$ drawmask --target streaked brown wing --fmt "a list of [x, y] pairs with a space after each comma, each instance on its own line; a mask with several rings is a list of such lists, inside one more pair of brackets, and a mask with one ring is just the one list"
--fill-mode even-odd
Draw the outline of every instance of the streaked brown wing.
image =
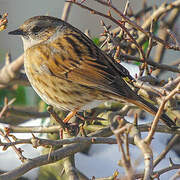
[[34, 51], [28, 55], [37, 56], [32, 58], [41, 60], [49, 69], [52, 74], [53, 75], [58, 77], [67, 79], [76, 83], [90, 87], [94, 87], [109, 91], [116, 92], [118, 87], [112, 87], [111, 85], [117, 78], [122, 80], [121, 76], [132, 78], [127, 70], [119, 64], [114, 62], [98, 48], [94, 45], [92, 41], [84, 35], [80, 34], [70, 30], [68, 32], [59, 34], [59, 37], [52, 41], [50, 40], [46, 43], [42, 43], [38, 45], [32, 47], [27, 51]]

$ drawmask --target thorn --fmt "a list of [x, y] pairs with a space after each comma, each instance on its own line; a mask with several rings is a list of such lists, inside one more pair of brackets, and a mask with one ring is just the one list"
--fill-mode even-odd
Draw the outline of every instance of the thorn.
[[105, 21], [101, 20], [100, 21], [101, 26], [105, 26], [104, 22]]
[[60, 173], [60, 177], [63, 176], [64, 172], [65, 174], [65, 170], [64, 167]]
[[8, 52], [7, 51], [5, 58], [5, 65], [9, 65], [12, 61], [11, 54]]
[[170, 76], [168, 79], [168, 82], [172, 82], [173, 80], [172, 76], [171, 78]]
[[111, 3], [111, 0], [108, 0], [108, 5], [111, 5], [112, 1]]
[[120, 173], [116, 170], [113, 174], [113, 178], [116, 179], [119, 174]]
[[138, 117], [137, 113], [135, 113], [134, 118], [133, 124], [136, 126], [138, 125]]
[[110, 24], [107, 28], [107, 30], [111, 29], [112, 26]]
[[[81, 4], [85, 2], [87, 0], [83, 0], [79, 3]], [[75, 1], [76, 0], [74, 0], [74, 1]]]
[[6, 96], [4, 99], [4, 105], [8, 105], [8, 98]]
[[90, 38], [92, 39], [90, 32], [89, 28], [88, 30], [87, 28], [84, 33], [85, 34]]
[[101, 33], [100, 36], [107, 36], [107, 33]]
[[4, 13], [2, 17], [2, 18], [6, 18], [8, 15], [8, 13]]
[[17, 139], [14, 135], [10, 134], [9, 133], [9, 137], [10, 137], [15, 141], [17, 141]]
[[174, 164], [171, 158], [169, 158], [170, 166], [173, 166]]
[[7, 150], [9, 146], [4, 145], [2, 149], [4, 151], [6, 151]]
[[95, 138], [92, 138], [91, 141], [93, 144], [95, 142]]
[[139, 78], [138, 77], [137, 72], [135, 75], [135, 79]]
[[153, 70], [153, 68], [151, 66], [149, 70], [150, 76], [152, 74]]
[[95, 14], [95, 11], [90, 11], [91, 14]]
[[112, 16], [110, 10], [108, 10], [108, 16], [112, 17], [110, 16]]
[[18, 149], [20, 153], [24, 152], [24, 150], [20, 148], [18, 148]]
[[9, 134], [10, 132], [10, 128], [8, 127], [4, 127], [5, 134]]
[[48, 106], [47, 109], [48, 112], [51, 113], [53, 108], [51, 107], [53, 106]]

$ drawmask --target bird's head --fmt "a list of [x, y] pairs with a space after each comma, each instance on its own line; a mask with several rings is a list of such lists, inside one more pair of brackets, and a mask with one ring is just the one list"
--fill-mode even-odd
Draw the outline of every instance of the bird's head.
[[20, 35], [22, 38], [24, 45], [24, 50], [36, 44], [40, 43], [49, 39], [57, 32], [57, 30], [62, 28], [64, 24], [64, 22], [57, 18], [48, 16], [36, 16], [27, 20], [17, 29], [13, 31], [9, 32], [9, 34], [14, 35]]

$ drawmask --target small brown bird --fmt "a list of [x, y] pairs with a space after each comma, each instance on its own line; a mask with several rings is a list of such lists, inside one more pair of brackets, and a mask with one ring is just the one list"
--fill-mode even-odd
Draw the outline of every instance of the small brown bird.
[[[48, 16], [37, 16], [29, 19], [16, 30], [8, 33], [14, 35], [21, 35], [23, 40], [25, 53], [24, 60], [25, 71], [32, 86], [39, 96], [48, 104], [59, 109], [68, 110], [72, 112], [67, 120], [77, 112], [95, 107], [101, 103], [110, 100], [125, 101], [134, 104], [147, 111], [155, 115], [158, 109], [138, 95], [133, 91], [125, 80], [127, 79], [133, 80], [128, 70], [96, 46], [86, 35], [76, 28], [69, 24], [57, 18]], [[165, 114], [161, 114], [161, 120], [169, 127], [174, 127], [177, 125]]]

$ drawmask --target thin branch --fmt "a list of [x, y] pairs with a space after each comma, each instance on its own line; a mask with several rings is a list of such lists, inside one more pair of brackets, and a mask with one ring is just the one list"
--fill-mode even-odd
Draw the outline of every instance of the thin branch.
[[123, 145], [123, 141], [120, 133], [116, 134], [118, 133], [114, 133], [116, 137], [120, 152], [121, 152], [121, 159], [122, 165], [125, 169], [126, 173], [126, 176], [129, 178], [127, 179], [132, 179], [133, 174], [132, 167], [130, 162], [127, 158]]
[[154, 172], [152, 177], [155, 178], [161, 177], [159, 176], [169, 171], [176, 169], [180, 169], [180, 164], [173, 164], [175, 163], [172, 164], [168, 167], [162, 169]]
[[[178, 46], [169, 44], [163, 40], [157, 37], [153, 34], [148, 31], [145, 30], [140, 26], [136, 24], [127, 17], [123, 15], [123, 13], [121, 12], [114, 6], [110, 3], [110, 4], [107, 2], [103, 0], [93, 0], [98, 2], [99, 2], [99, 3], [111, 8], [128, 23], [133, 27], [141, 32], [145, 35], [152, 38], [153, 39], [157, 41], [162, 44], [164, 44], [166, 48], [177, 50], [180, 50], [180, 47]], [[167, 4], [163, 7], [163, 13], [167, 13], [169, 11], [173, 9], [171, 8], [175, 8], [180, 6], [180, 0], [177, 0], [177, 1]], [[156, 19], [151, 17], [150, 21], [149, 26], [151, 23], [152, 19]]]
[[19, 82], [21, 82], [21, 84], [25, 84], [25, 85], [29, 84], [28, 81], [25, 81], [18, 78], [19, 72], [20, 74], [20, 70], [23, 66], [24, 60], [24, 56], [22, 55], [15, 60], [10, 63], [7, 64], [7, 62], [0, 70], [0, 89], [4, 88], [12, 84]]
[[158, 157], [154, 160], [153, 165], [154, 169], [156, 167], [154, 166], [158, 166], [157, 165], [166, 155], [169, 151], [170, 149], [171, 151], [171, 149], [180, 137], [180, 135], [175, 134], [177, 135], [173, 136], [173, 137], [169, 142], [165, 148]]
[[[162, 64], [157, 63], [149, 59], [145, 59], [145, 62], [148, 62], [146, 63], [158, 69], [161, 69], [165, 71], [171, 71], [176, 73], [180, 73], [180, 69], [179, 67], [170, 65]], [[121, 59], [121, 57], [126, 60], [140, 62], [142, 63], [143, 62], [141, 58], [129, 55], [123, 54], [121, 54], [120, 57]]]
[[4, 146], [6, 149], [11, 146], [21, 144], [32, 144], [34, 148], [36, 148], [40, 146], [47, 146], [58, 147], [69, 144], [80, 143], [98, 144], [117, 144], [117, 142], [115, 138], [97, 137], [78, 137], [65, 139], [59, 140], [54, 140], [44, 139], [36, 137], [33, 137], [29, 139], [22, 139], [12, 142], [7, 143], [1, 142], [0, 141], [0, 146]]
[[[141, 151], [143, 155], [144, 159], [145, 166], [144, 173], [144, 180], [150, 180], [151, 174], [152, 176], [153, 168], [153, 154], [151, 149], [149, 145], [142, 139], [141, 138], [138, 130], [137, 127], [132, 124], [128, 123], [123, 119], [121, 117], [121, 122], [122, 126], [125, 122], [125, 125], [119, 128], [119, 125], [118, 128], [116, 122], [119, 122], [119, 116], [115, 116], [111, 121], [111, 128], [115, 134], [115, 135], [120, 132], [122, 132], [121, 128], [123, 128], [123, 131], [125, 131], [125, 128], [123, 127], [127, 127], [126, 129], [131, 137], [133, 138], [135, 144]], [[129, 172], [132, 176], [133, 171], [132, 167]]]
[[62, 15], [61, 18], [62, 20], [67, 21], [70, 11], [72, 4], [71, 2], [65, 2]]
[[[26, 109], [27, 108], [23, 109], [22, 109], [14, 107], [7, 107], [9, 108], [5, 111], [9, 114], [11, 114], [11, 113], [18, 116], [26, 116], [32, 119], [37, 118], [45, 118], [49, 117], [49, 113], [47, 112], [39, 112], [34, 110], [34, 112], [31, 107]], [[0, 107], [0, 111], [1, 111], [3, 107]]]
[[0, 112], [0, 118], [5, 114], [3, 113], [7, 112], [7, 110], [11, 104], [12, 105], [15, 101], [16, 99], [15, 98], [11, 99], [8, 103], [8, 99], [5, 97], [4, 101], [4, 105]]
[[[164, 125], [158, 124], [156, 128], [156, 132], [162, 133], [175, 134], [180, 135], [180, 129], [178, 130], [174, 130], [166, 127], [168, 126]], [[140, 132], [149, 132], [150, 127], [151, 129], [152, 123], [147, 123], [149, 124], [142, 124], [138, 125], [138, 130], [139, 128]]]
[[180, 76], [179, 76], [173, 80], [169, 82], [165, 85], [164, 86], [165, 89], [169, 90], [173, 90], [178, 84], [179, 82], [180, 84]]
[[171, 98], [177, 93], [180, 91], [180, 82], [177, 87], [172, 91], [171, 92], [170, 94], [165, 97], [164, 98], [161, 105], [160, 106], [157, 113], [156, 114], [155, 119], [154, 117], [153, 123], [151, 127], [151, 129], [148, 135], [145, 140], [146, 143], [149, 144], [150, 144], [154, 135], [159, 119], [163, 111], [165, 105], [167, 101]]
[[71, 2], [85, 9], [89, 10], [92, 14], [96, 14], [106, 18], [110, 20], [119, 26], [124, 30], [131, 40], [134, 45], [135, 43], [135, 45], [139, 51], [141, 58], [143, 58], [144, 60], [145, 56], [144, 51], [143, 51], [141, 46], [137, 43], [134, 37], [130, 34], [129, 30], [127, 30], [125, 26], [119, 21], [118, 22], [115, 18], [114, 19], [110, 13], [107, 15], [98, 11], [95, 10], [80, 3], [73, 1], [68, 1], [66, 2]]
[[172, 180], [178, 180], [180, 177], [180, 170], [179, 170], [169, 179]]
[[[79, 179], [78, 174], [75, 164], [74, 154], [71, 154], [73, 155], [67, 157], [63, 159], [63, 163], [65, 174], [66, 172], [67, 179], [72, 180], [80, 180], [80, 177]], [[67, 139], [72, 138], [72, 135], [67, 133], [63, 133], [63, 138], [69, 140]], [[62, 146], [64, 147], [68, 147], [69, 145], [67, 144], [65, 145]]]
[[[158, 36], [165, 41], [168, 41], [169, 37], [167, 31], [165, 30], [166, 28], [171, 29], [172, 29], [173, 26], [178, 18], [179, 12], [179, 8], [174, 8], [170, 13], [167, 20], [162, 22], [162, 26], [161, 24], [160, 28], [158, 32]], [[155, 51], [154, 60], [155, 60], [157, 64], [158, 63], [160, 64], [162, 61], [165, 54], [165, 49], [164, 45], [160, 44], [158, 44]], [[163, 71], [157, 70], [156, 71], [152, 73], [157, 76], [161, 72]]]
[[134, 126], [133, 126], [130, 132], [130, 135], [134, 137], [134, 143], [135, 143], [137, 147], [139, 147], [144, 157], [145, 168], [144, 171], [144, 176], [143, 180], [151, 179], [149, 178], [151, 177], [153, 170], [153, 153], [150, 147], [145, 141], [141, 139], [138, 131], [136, 127]]
[[60, 125], [56, 126], [50, 126], [46, 127], [42, 126], [11, 126], [4, 128], [10, 133], [52, 133], [59, 132], [59, 131], [61, 127]]
[[[7, 127], [4, 129], [10, 133], [59, 133], [59, 129], [62, 127], [58, 125], [53, 125], [51, 126], [46, 126], [48, 127], [40, 126], [13, 126]], [[170, 134], [180, 134], [180, 130], [174, 130], [167, 128], [167, 126], [159, 124], [157, 127], [156, 132], [158, 132]], [[142, 124], [138, 125], [138, 129], [139, 128], [141, 132], [149, 132], [149, 130], [152, 124], [150, 123], [146, 123], [148, 124]], [[94, 129], [94, 132], [96, 129], [98, 130], [103, 129], [101, 125], [101, 127], [97, 126], [99, 128], [96, 128], [95, 129], [95, 125], [90, 125], [83, 127], [88, 130], [90, 129]], [[93, 126], [93, 128], [90, 127]], [[91, 128], [88, 128], [89, 127]]]
[[[22, 155], [22, 151], [19, 147], [18, 149], [15, 145], [12, 145], [12, 147], [15, 152], [18, 156], [21, 161], [22, 162], [26, 162], [27, 159]], [[0, 135], [3, 136], [8, 143], [11, 143], [11, 141], [8, 136], [9, 135], [5, 134], [0, 128]]]
[[[171, 92], [167, 90], [167, 88], [156, 86], [154, 86], [148, 83], [138, 80], [134, 83], [133, 83], [135, 87], [139, 88], [139, 89], [138, 93], [142, 96], [147, 98], [154, 102], [154, 103], [159, 105], [161, 104], [163, 100], [162, 101], [162, 96], [164, 96], [164, 94], [168, 94]], [[173, 99], [180, 100], [180, 94], [176, 94], [174, 98], [173, 96]], [[176, 104], [175, 105], [176, 107]], [[173, 109], [173, 106], [172, 107]]]
[[35, 158], [29, 160], [23, 164], [19, 167], [13, 170], [9, 171], [8, 172], [1, 175], [0, 174], [0, 179], [3, 180], [11, 180], [16, 179], [32, 169], [44, 165], [48, 164], [53, 163], [66, 157], [83, 150], [83, 149], [87, 147], [88, 144], [82, 143], [84, 144], [81, 144], [77, 143], [79, 144], [74, 144], [67, 147], [62, 148], [54, 151], [50, 153], [50, 158], [48, 158], [49, 156], [48, 154], [39, 156]]
[[[47, 157], [49, 156], [48, 154], [39, 156], [35, 158], [29, 160], [19, 167], [15, 169], [1, 175], [0, 174], [0, 179], [3, 180], [11, 180], [16, 179], [24, 174], [30, 170], [37, 167], [55, 162], [73, 154], [74, 154], [83, 150], [90, 145], [88, 144], [90, 143], [76, 143], [78, 144], [73, 144], [54, 151], [50, 154], [50, 158]], [[91, 133], [90, 136], [98, 136], [96, 137], [103, 136], [107, 136], [112, 135], [112, 133], [109, 127], [107, 128], [105, 128], [94, 133]]]
[[[153, 174], [152, 178], [159, 178], [160, 176], [161, 175], [169, 171], [176, 169], [180, 169], [180, 164], [173, 164], [168, 167], [162, 169], [158, 171], [153, 172]], [[135, 174], [134, 176], [136, 179], [143, 178], [143, 175], [145, 174], [141, 173], [137, 173], [139, 174]]]

